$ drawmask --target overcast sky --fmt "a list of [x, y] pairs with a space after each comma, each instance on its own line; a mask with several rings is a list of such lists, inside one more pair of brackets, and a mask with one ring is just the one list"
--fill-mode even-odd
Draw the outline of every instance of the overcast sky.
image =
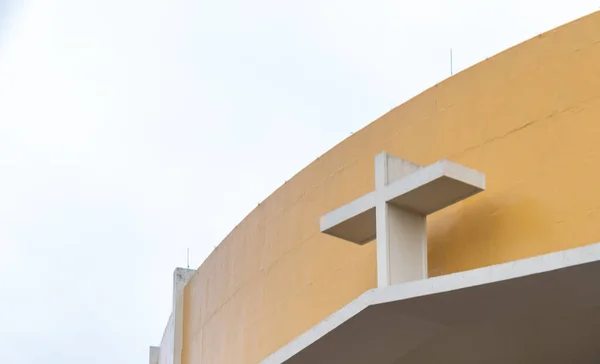
[[449, 49], [454, 48], [454, 67], [456, 72], [544, 31], [598, 9], [599, 1], [368, 0], [237, 1], [233, 0], [0, 0], [0, 362], [10, 364], [59, 363], [64, 364], [147, 363], [148, 346], [158, 344], [171, 308], [172, 270], [186, 264], [186, 248], [191, 249], [191, 266], [195, 268], [240, 220], [280, 185], [325, 151], [395, 106], [449, 76]]

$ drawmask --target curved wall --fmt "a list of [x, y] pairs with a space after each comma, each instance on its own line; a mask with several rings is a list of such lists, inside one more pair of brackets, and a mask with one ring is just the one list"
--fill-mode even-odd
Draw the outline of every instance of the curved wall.
[[376, 284], [375, 243], [359, 246], [319, 233], [320, 216], [372, 190], [374, 186], [374, 155], [382, 151], [425, 165], [446, 158], [483, 172], [487, 175], [487, 191], [429, 217], [429, 275], [435, 276], [499, 263], [600, 241], [600, 12], [586, 17], [523, 43], [452, 77], [393, 110], [338, 145], [306, 168], [274, 193], [241, 222], [202, 265], [185, 289], [183, 364], [256, 363]]

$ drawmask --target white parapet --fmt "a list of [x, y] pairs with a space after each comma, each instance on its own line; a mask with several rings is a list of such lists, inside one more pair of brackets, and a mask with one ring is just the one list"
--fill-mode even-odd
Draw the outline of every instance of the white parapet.
[[184, 288], [196, 271], [191, 269], [176, 268], [173, 274], [173, 284], [172, 311], [167, 322], [161, 341], [160, 347], [150, 347], [150, 364], [181, 364], [182, 345], [183, 337], [183, 298]]
[[152, 346], [150, 346], [149, 351], [149, 364], [159, 364], [160, 347]]

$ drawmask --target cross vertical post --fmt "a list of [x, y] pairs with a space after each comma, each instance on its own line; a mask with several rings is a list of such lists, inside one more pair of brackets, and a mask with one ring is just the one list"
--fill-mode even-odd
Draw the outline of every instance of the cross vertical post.
[[387, 185], [416, 171], [422, 167], [408, 161], [397, 158], [386, 153], [380, 153], [375, 158], [376, 224], [377, 254], [377, 268], [378, 286], [382, 287], [407, 281], [427, 278], [427, 249], [425, 216], [407, 211], [388, 203], [383, 192]]

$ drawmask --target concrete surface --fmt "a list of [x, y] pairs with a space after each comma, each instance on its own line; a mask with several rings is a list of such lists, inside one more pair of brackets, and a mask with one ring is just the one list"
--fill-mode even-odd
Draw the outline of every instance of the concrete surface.
[[149, 351], [149, 364], [159, 364], [160, 347], [150, 346]]
[[409, 161], [381, 152], [375, 158], [375, 190], [323, 216], [320, 222], [321, 232], [335, 236], [361, 245], [377, 237], [377, 259], [378, 287], [426, 278], [428, 274], [427, 239], [426, 216], [484, 190], [485, 186], [485, 175], [479, 172], [446, 160], [442, 160], [427, 167], [422, 167]]
[[196, 271], [192, 269], [177, 268], [173, 274], [173, 312], [172, 314], [174, 322], [173, 333], [173, 345], [172, 364], [181, 364], [183, 335], [184, 315], [183, 313], [184, 309], [184, 300], [183, 296], [185, 287]]
[[180, 268], [176, 268], [173, 273], [173, 281], [172, 310], [164, 330], [160, 345], [160, 347], [150, 347], [150, 364], [155, 363], [153, 360], [158, 364], [181, 364], [182, 347], [183, 337], [183, 322], [184, 288], [189, 281], [193, 276], [196, 270]]

